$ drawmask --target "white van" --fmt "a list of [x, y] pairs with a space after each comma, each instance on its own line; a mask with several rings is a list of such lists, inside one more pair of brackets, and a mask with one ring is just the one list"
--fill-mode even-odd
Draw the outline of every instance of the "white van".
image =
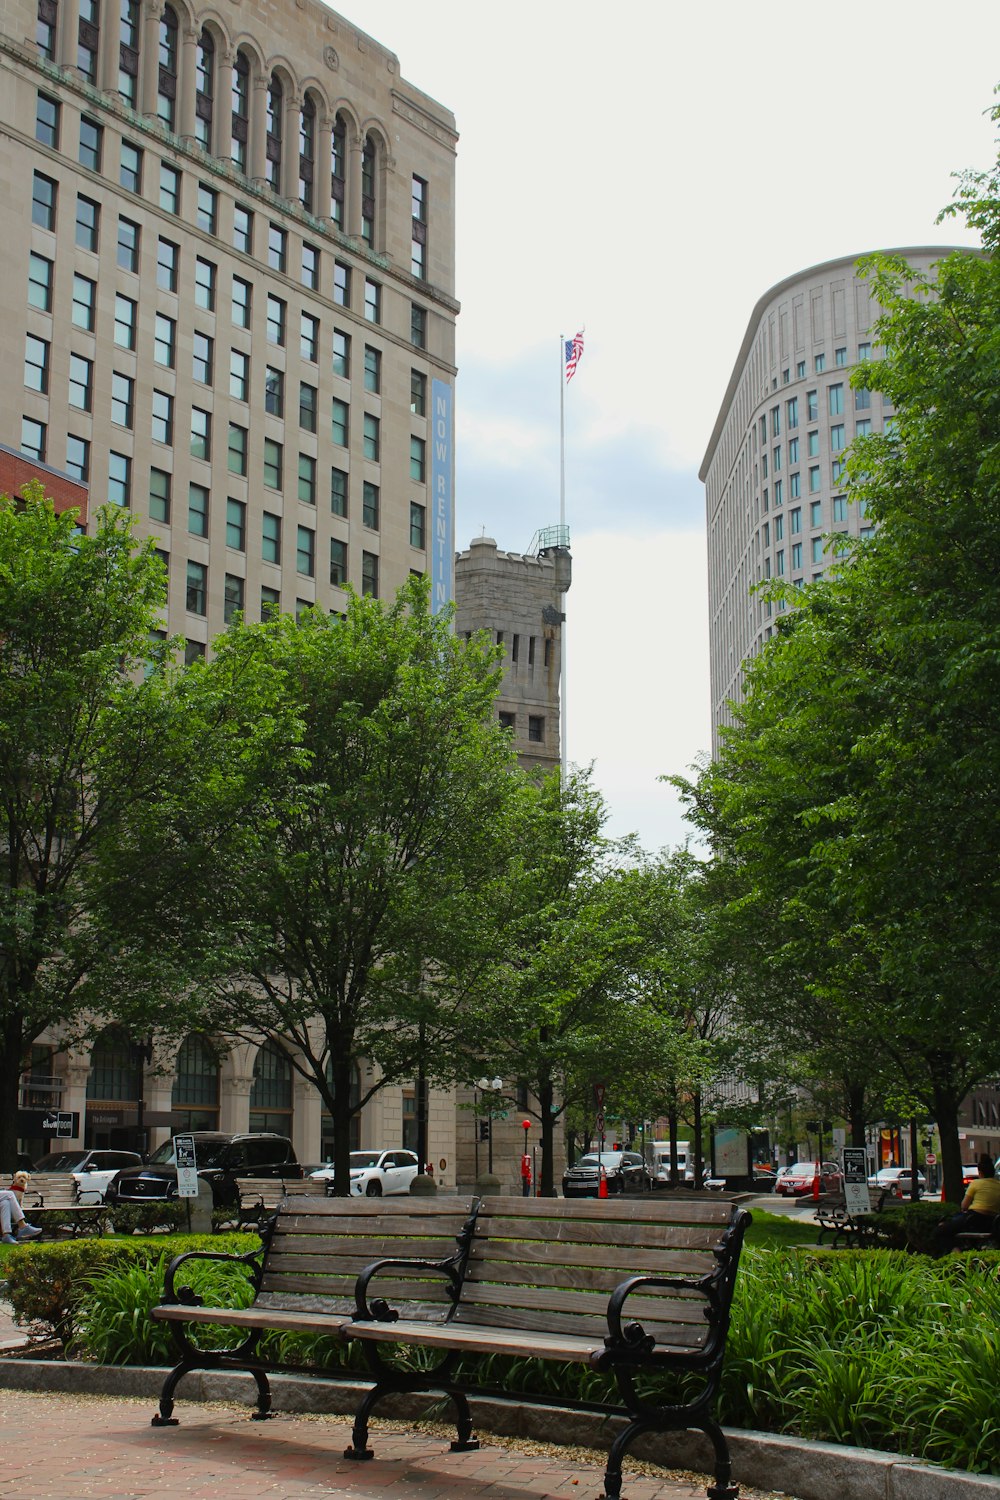
[[[647, 1143], [645, 1148], [646, 1164], [656, 1185], [669, 1185], [671, 1178], [671, 1158], [669, 1141], [653, 1141]], [[676, 1143], [678, 1179], [682, 1182], [694, 1182], [694, 1166], [692, 1149], [690, 1140], [678, 1139]]]

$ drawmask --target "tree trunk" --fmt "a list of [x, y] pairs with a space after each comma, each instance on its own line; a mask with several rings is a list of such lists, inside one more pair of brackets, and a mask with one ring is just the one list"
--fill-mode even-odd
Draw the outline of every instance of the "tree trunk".
[[347, 1050], [332, 1055], [331, 1064], [334, 1093], [331, 1110], [334, 1129], [334, 1196], [347, 1198], [350, 1194], [350, 1129], [353, 1113], [351, 1095], [351, 1056]]
[[679, 1181], [677, 1158], [677, 1139], [678, 1117], [676, 1105], [672, 1105], [668, 1113], [668, 1133], [670, 1152], [670, 1188], [677, 1188]]
[[695, 1087], [693, 1094], [693, 1131], [694, 1177], [693, 1186], [696, 1191], [700, 1191], [703, 1186], [704, 1177], [702, 1163], [702, 1101], [700, 1088]]
[[960, 1205], [964, 1192], [962, 1177], [962, 1161], [958, 1130], [958, 1116], [961, 1100], [956, 1097], [954, 1090], [944, 1085], [935, 1085], [933, 1094], [936, 1119], [941, 1141], [942, 1189], [942, 1200], [956, 1205]]
[[866, 1132], [865, 1103], [866, 1091], [864, 1085], [848, 1080], [846, 1084], [846, 1090], [852, 1147], [866, 1148]]
[[552, 1107], [554, 1100], [554, 1090], [551, 1080], [546, 1079], [541, 1081], [538, 1095], [541, 1120], [541, 1140], [542, 1150], [540, 1180], [540, 1196], [550, 1198], [554, 1196], [554, 1115]]
[[19, 1134], [17, 1119], [19, 1096], [19, 1082], [23, 1064], [24, 1040], [19, 1020], [15, 1017], [10, 1017], [5, 1024], [2, 1044], [0, 1048], [0, 1171], [8, 1176], [17, 1168], [17, 1142]]

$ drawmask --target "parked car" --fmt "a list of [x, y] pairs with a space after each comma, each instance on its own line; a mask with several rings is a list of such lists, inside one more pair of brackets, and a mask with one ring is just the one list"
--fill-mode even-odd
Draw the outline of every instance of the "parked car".
[[752, 1182], [754, 1190], [759, 1193], [767, 1193], [773, 1191], [776, 1180], [776, 1174], [773, 1167], [765, 1163], [754, 1163], [752, 1170]]
[[[817, 1171], [815, 1161], [804, 1161], [783, 1168], [779, 1171], [774, 1186], [774, 1193], [783, 1196], [800, 1196], [812, 1192]], [[843, 1176], [839, 1167], [835, 1162], [824, 1161], [819, 1164], [819, 1190], [823, 1193], [839, 1193], [843, 1187]]]
[[72, 1173], [77, 1185], [80, 1204], [95, 1205], [103, 1202], [109, 1186], [123, 1169], [142, 1165], [143, 1159], [139, 1153], [119, 1150], [86, 1149], [49, 1153], [34, 1163], [30, 1171], [38, 1173]]
[[[234, 1206], [238, 1200], [236, 1180], [239, 1176], [300, 1177], [302, 1173], [290, 1141], [285, 1137], [269, 1132], [233, 1134], [219, 1132], [195, 1131], [193, 1135], [198, 1176], [211, 1184], [214, 1207]], [[124, 1169], [108, 1189], [107, 1202], [130, 1204], [177, 1199], [177, 1181], [174, 1142], [172, 1138], [156, 1150], [145, 1165]]]
[[970, 1165], [963, 1165], [962, 1171], [963, 1179], [963, 1186], [967, 1187], [972, 1181], [980, 1176], [978, 1164], [972, 1164]]
[[[413, 1152], [406, 1150], [374, 1149], [350, 1152], [350, 1195], [375, 1197], [408, 1193], [411, 1182], [419, 1172], [419, 1160]], [[335, 1174], [334, 1164], [330, 1163], [308, 1174], [313, 1178], [327, 1182], [328, 1192], [332, 1192]]]
[[[907, 1167], [884, 1167], [868, 1178], [868, 1187], [879, 1189], [893, 1197], [901, 1198], [910, 1194], [912, 1179], [911, 1169]], [[924, 1174], [918, 1169], [917, 1174], [918, 1192], [922, 1193], [926, 1185]]]
[[564, 1172], [562, 1182], [564, 1197], [595, 1197], [599, 1195], [600, 1175], [602, 1166], [609, 1194], [630, 1191], [642, 1191], [651, 1186], [651, 1180], [642, 1156], [638, 1152], [622, 1151], [605, 1151], [604, 1153], [588, 1152], [581, 1156], [575, 1164]]

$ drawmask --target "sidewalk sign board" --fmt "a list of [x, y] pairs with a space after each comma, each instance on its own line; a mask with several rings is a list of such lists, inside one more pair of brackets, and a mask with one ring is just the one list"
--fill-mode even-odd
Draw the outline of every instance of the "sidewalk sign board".
[[179, 1135], [174, 1138], [174, 1146], [177, 1175], [178, 1194], [179, 1198], [197, 1198], [199, 1191], [199, 1183], [196, 1167], [196, 1150], [193, 1135]]
[[845, 1203], [848, 1214], [866, 1214], [872, 1211], [867, 1179], [867, 1156], [864, 1147], [844, 1147], [843, 1154]]

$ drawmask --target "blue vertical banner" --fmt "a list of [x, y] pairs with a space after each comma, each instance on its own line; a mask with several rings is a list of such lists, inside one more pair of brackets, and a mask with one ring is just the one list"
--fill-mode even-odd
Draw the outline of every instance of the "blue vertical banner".
[[454, 391], [451, 384], [436, 379], [432, 382], [431, 539], [431, 612], [437, 614], [449, 606], [453, 599], [454, 541], [453, 471], [454, 455], [453, 418]]

